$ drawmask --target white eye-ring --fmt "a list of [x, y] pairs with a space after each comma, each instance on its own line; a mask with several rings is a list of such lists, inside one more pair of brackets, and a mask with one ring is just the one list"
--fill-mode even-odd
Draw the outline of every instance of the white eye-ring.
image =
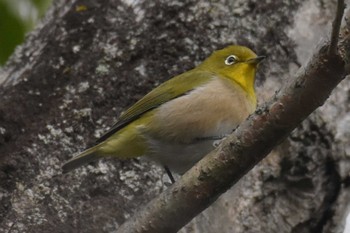
[[237, 62], [238, 60], [237, 56], [233, 55], [228, 56], [225, 60], [225, 64], [227, 65], [231, 65]]

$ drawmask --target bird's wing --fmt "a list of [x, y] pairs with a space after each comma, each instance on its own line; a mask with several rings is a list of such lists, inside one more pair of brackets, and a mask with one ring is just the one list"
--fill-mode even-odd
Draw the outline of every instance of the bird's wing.
[[213, 78], [213, 74], [209, 72], [194, 70], [192, 70], [177, 76], [165, 82], [159, 86], [154, 89], [133, 105], [122, 114], [118, 120], [112, 127], [112, 128], [97, 140], [97, 144], [105, 140], [118, 131], [127, 125], [131, 122], [139, 118], [143, 114], [169, 101], [185, 94], [192, 90], [196, 87], [200, 86], [206, 83]]

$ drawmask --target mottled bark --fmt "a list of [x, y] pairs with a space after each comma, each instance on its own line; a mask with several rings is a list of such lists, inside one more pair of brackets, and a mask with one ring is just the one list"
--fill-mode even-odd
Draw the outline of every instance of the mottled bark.
[[[167, 188], [162, 182], [163, 171], [154, 165], [136, 160], [130, 161], [105, 160], [77, 170], [67, 175], [60, 175], [60, 165], [75, 153], [92, 144], [113, 122], [121, 111], [139, 98], [157, 84], [192, 67], [207, 56], [211, 51], [232, 43], [247, 45], [260, 54], [267, 54], [270, 58], [263, 66], [258, 78], [259, 88], [260, 103], [272, 96], [305, 59], [313, 50], [310, 45], [315, 44], [325, 35], [334, 14], [334, 3], [329, 1], [180, 1], [137, 1], [132, 4], [128, 1], [77, 1], [57, 0], [44, 20], [17, 51], [0, 73], [0, 190], [0, 231], [23, 232], [113, 232], [127, 219], [154, 197]], [[309, 232], [314, 229], [320, 232], [335, 232], [343, 223], [349, 195], [348, 184], [350, 145], [350, 124], [348, 99], [350, 87], [349, 80], [344, 80], [324, 106], [301, 124], [285, 142], [250, 172], [233, 188], [184, 228], [181, 232]]]

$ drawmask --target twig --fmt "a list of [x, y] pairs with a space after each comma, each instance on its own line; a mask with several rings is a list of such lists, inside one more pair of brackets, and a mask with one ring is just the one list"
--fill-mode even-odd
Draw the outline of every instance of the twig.
[[350, 74], [350, 10], [347, 10], [346, 14], [345, 15], [345, 23], [344, 27], [341, 32], [339, 44], [342, 49], [340, 52], [344, 58], [346, 65], [345, 64], [346, 74]]
[[338, 53], [337, 46], [338, 48], [338, 42], [340, 29], [342, 20], [344, 13], [345, 5], [344, 0], [338, 0], [337, 3], [336, 15], [332, 24], [331, 40], [330, 43], [328, 50], [328, 55], [333, 55]]

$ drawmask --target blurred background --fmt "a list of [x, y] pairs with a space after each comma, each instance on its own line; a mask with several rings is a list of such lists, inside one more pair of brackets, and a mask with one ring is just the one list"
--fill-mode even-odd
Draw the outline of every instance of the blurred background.
[[22, 43], [24, 39], [26, 32], [30, 31], [35, 25], [41, 17], [43, 17], [47, 8], [51, 5], [52, 0], [0, 0], [0, 62], [0, 66], [4, 65], [8, 58], [13, 52], [16, 46]]

